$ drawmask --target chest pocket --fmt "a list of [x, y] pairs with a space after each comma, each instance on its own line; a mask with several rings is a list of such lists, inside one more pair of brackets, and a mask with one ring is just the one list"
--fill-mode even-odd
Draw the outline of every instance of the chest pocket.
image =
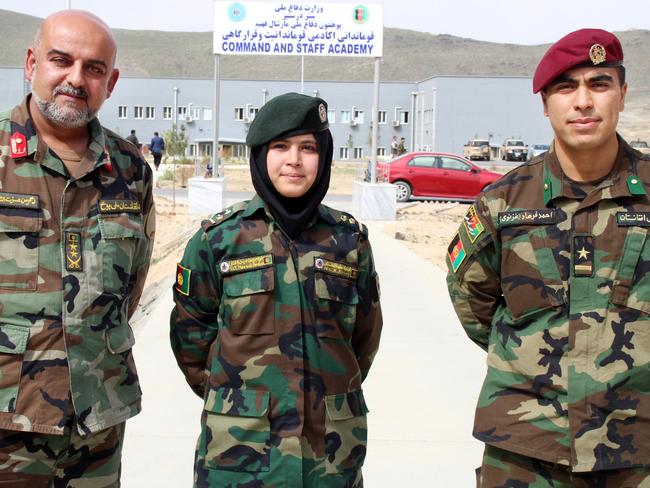
[[220, 313], [223, 324], [234, 334], [249, 335], [274, 334], [275, 330], [274, 311], [274, 270], [272, 266], [261, 269], [241, 272], [223, 277], [223, 296]]
[[145, 239], [141, 214], [114, 214], [99, 215], [99, 224], [101, 235], [99, 251], [102, 257], [102, 279], [103, 287], [106, 292], [122, 295], [127, 295], [127, 287], [131, 275], [134, 271], [134, 260], [139, 239]]
[[630, 227], [627, 233], [610, 299], [612, 304], [634, 309], [646, 313], [650, 313], [650, 243], [647, 239], [647, 228], [635, 227]]
[[40, 211], [34, 210], [29, 212], [22, 210], [18, 213], [8, 209], [12, 214], [0, 213], [0, 289], [36, 290], [39, 259], [38, 235], [42, 227], [42, 220], [40, 216]]
[[502, 251], [501, 260], [501, 280], [503, 294], [514, 324], [522, 323], [539, 312], [552, 308], [560, 306], [565, 303], [565, 288], [552, 250], [556, 244], [551, 242], [547, 237], [545, 226], [515, 226], [503, 228], [501, 232]]
[[349, 340], [352, 335], [356, 319], [356, 307], [359, 301], [358, 293], [355, 279], [351, 278], [333, 275], [323, 271], [314, 270], [314, 279], [315, 294], [317, 299], [316, 308], [316, 325], [318, 337], [342, 338]]

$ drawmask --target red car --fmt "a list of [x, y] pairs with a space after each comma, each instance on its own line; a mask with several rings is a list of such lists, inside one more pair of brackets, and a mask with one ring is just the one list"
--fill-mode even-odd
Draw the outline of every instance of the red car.
[[397, 187], [396, 195], [397, 201], [404, 202], [411, 199], [424, 200], [446, 200], [473, 201], [482, 189], [503, 175], [483, 169], [461, 156], [449, 153], [413, 152], [404, 155], [390, 162], [378, 164], [377, 173], [378, 179], [390, 182]]

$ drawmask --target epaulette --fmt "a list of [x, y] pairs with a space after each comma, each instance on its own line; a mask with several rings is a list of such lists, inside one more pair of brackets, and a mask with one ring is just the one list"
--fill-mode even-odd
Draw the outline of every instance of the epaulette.
[[222, 211], [215, 214], [208, 219], [202, 221], [201, 226], [204, 232], [206, 232], [211, 228], [231, 218], [242, 211], [246, 209], [248, 205], [248, 201], [242, 201], [234, 204]]
[[351, 215], [345, 212], [330, 208], [329, 210], [331, 215], [337, 222], [347, 226], [351, 228], [355, 231], [362, 233], [366, 237], [368, 237], [368, 231], [367, 227]]

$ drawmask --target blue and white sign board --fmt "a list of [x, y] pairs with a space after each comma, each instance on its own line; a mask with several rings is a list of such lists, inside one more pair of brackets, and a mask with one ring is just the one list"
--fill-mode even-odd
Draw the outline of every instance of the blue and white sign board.
[[245, 55], [302, 55], [364, 57], [381, 57], [383, 48], [383, 4], [326, 3], [257, 1], [247, 2], [215, 1], [214, 54]]

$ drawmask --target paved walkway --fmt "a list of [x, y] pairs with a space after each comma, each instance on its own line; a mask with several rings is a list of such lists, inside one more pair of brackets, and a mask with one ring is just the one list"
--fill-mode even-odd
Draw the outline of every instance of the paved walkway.
[[[368, 455], [364, 469], [365, 487], [370, 488], [468, 488], [474, 486], [474, 470], [480, 463], [482, 444], [471, 437], [474, 408], [485, 371], [484, 353], [466, 338], [449, 302], [443, 272], [407, 249], [404, 244], [385, 235], [375, 222], [370, 224], [370, 236], [381, 284], [384, 327], [380, 349], [370, 374], [364, 385], [364, 392], [370, 410]], [[190, 390], [176, 366], [168, 341], [168, 319], [172, 305], [170, 277], [169, 290], [136, 333], [137, 341], [134, 352], [144, 392], [143, 413], [128, 422], [123, 458], [123, 488], [183, 488], [192, 486], [192, 462], [194, 446], [199, 430], [199, 421], [202, 403]]]

